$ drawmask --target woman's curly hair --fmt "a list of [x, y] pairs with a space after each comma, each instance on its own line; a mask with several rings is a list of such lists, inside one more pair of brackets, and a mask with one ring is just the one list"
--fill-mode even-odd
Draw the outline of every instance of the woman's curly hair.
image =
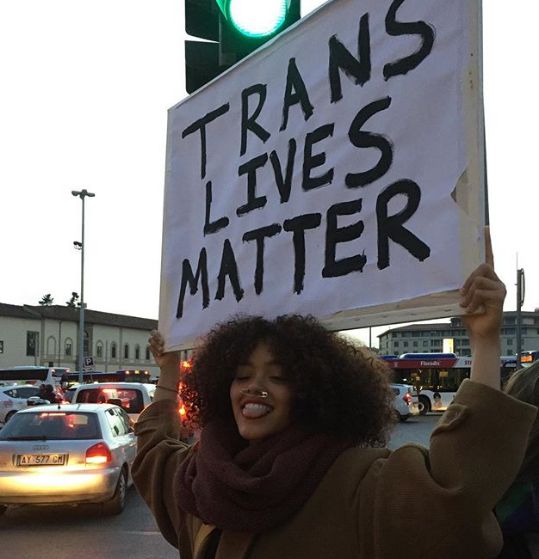
[[244, 362], [260, 342], [267, 343], [293, 384], [295, 393], [293, 412], [295, 421], [308, 432], [323, 432], [345, 439], [352, 439], [356, 444], [380, 446], [386, 444], [390, 428], [394, 424], [393, 393], [389, 385], [390, 373], [386, 364], [369, 351], [325, 328], [313, 316], [285, 315], [269, 321], [261, 317], [237, 317], [214, 328], [194, 354], [191, 372], [185, 380], [192, 399], [191, 406], [198, 411], [198, 421], [202, 427], [212, 420], [234, 421], [230, 401], [229, 390], [238, 365]]

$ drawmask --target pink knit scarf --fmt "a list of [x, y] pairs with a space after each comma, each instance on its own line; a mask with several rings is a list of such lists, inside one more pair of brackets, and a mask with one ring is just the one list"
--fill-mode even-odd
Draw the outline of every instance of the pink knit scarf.
[[207, 523], [222, 529], [260, 533], [280, 524], [297, 511], [307, 501], [337, 457], [346, 449], [352, 446], [352, 442], [339, 440], [324, 434], [307, 434], [296, 427], [291, 427], [267, 439], [248, 446], [235, 430], [217, 422], [204, 427], [200, 441], [190, 458], [181, 464], [176, 483], [181, 510], [195, 515]]

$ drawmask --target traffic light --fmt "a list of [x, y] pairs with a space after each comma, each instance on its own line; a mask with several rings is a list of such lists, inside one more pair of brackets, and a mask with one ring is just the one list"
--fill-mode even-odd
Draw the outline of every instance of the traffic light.
[[185, 0], [185, 25], [187, 34], [207, 41], [195, 41], [189, 40], [185, 42], [186, 82], [187, 93], [191, 93], [215, 77], [291, 25], [300, 19], [300, 0]]

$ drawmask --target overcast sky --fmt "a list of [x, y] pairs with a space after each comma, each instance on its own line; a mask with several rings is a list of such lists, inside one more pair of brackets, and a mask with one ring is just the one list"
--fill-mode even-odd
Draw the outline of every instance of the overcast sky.
[[[36, 304], [45, 293], [51, 293], [56, 304], [65, 304], [73, 291], [80, 292], [80, 253], [72, 246], [81, 236], [81, 201], [70, 193], [85, 188], [97, 195], [86, 201], [85, 299], [90, 309], [157, 319], [158, 308], [165, 146], [167, 109], [184, 98], [183, 0], [0, 0], [0, 186], [1, 190], [0, 223], [2, 262], [0, 277], [0, 302], [11, 304]], [[484, 79], [491, 225], [498, 273], [508, 286], [507, 310], [515, 310], [515, 281], [517, 264], [525, 269], [527, 283], [524, 310], [539, 308], [539, 266], [537, 262], [538, 180], [532, 164], [539, 158], [536, 139], [539, 122], [536, 87], [538, 2], [516, 0], [511, 4], [490, 0], [484, 2]], [[323, 3], [316, 0], [302, 0], [304, 14]]]

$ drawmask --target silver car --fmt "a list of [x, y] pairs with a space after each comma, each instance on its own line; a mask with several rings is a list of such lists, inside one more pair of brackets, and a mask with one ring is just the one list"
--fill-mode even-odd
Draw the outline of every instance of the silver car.
[[33, 505], [102, 503], [106, 514], [119, 514], [124, 508], [127, 488], [131, 485], [131, 467], [136, 451], [136, 440], [127, 415], [120, 407], [109, 404], [55, 404], [20, 410], [0, 432], [0, 514], [4, 513], [8, 505], [29, 504]]
[[394, 409], [396, 415], [401, 422], [405, 421], [413, 414], [412, 401], [413, 400], [412, 393], [412, 387], [408, 385], [394, 383], [390, 385], [395, 396], [394, 403]]
[[19, 410], [27, 407], [27, 399], [31, 397], [36, 396], [39, 392], [39, 387], [32, 385], [13, 385], [9, 386], [4, 386], [0, 387], [0, 423], [7, 423], [15, 414]]

